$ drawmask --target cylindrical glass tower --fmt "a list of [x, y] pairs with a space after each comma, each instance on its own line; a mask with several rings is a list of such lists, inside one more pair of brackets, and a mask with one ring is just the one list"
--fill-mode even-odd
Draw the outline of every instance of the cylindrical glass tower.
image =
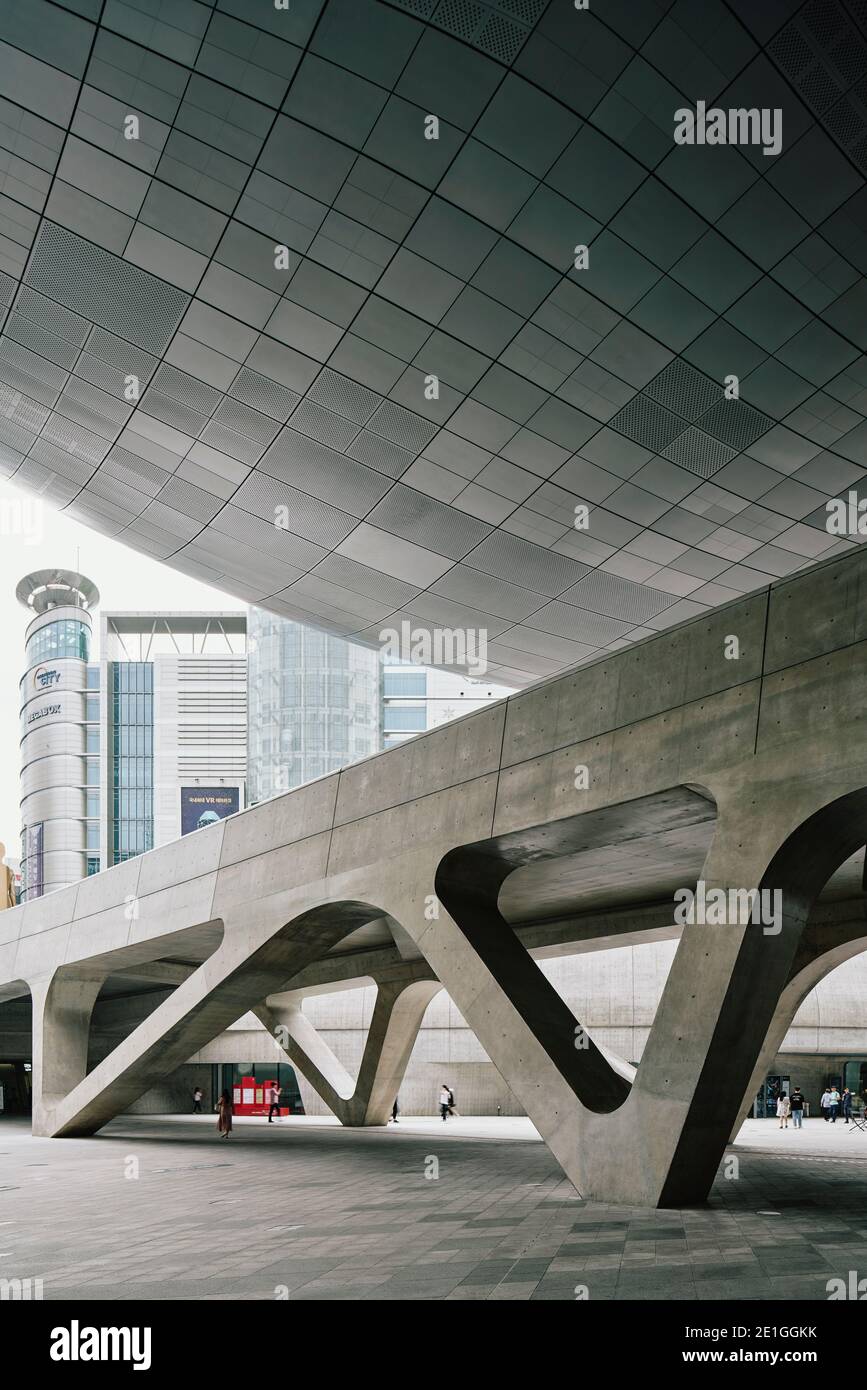
[[87, 753], [87, 664], [90, 657], [92, 630], [91, 612], [100, 599], [95, 585], [80, 574], [58, 569], [33, 572], [18, 583], [15, 596], [34, 616], [26, 631], [25, 672], [20, 683], [22, 870], [22, 902], [79, 882], [87, 873], [86, 791], [91, 775]]
[[379, 751], [381, 744], [381, 669], [379, 652], [251, 606], [248, 617], [248, 801], [253, 805]]

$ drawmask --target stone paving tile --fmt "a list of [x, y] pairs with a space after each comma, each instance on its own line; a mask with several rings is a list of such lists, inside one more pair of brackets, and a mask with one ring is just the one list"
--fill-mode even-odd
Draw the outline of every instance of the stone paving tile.
[[[827, 1279], [867, 1269], [867, 1159], [796, 1155], [759, 1148], [739, 1149], [740, 1180], [718, 1180], [707, 1206], [676, 1213], [578, 1200], [544, 1146], [537, 1142], [423, 1135], [284, 1125], [275, 1135], [253, 1125], [236, 1127], [230, 1158], [216, 1157], [210, 1123], [122, 1116], [93, 1140], [34, 1140], [22, 1123], [0, 1120], [8, 1184], [0, 1185], [4, 1277], [43, 1277], [46, 1298], [270, 1301], [284, 1288], [291, 1301], [576, 1301], [586, 1287], [591, 1300], [827, 1299]], [[425, 1160], [433, 1149], [442, 1160], [439, 1180], [425, 1179]], [[131, 1152], [139, 1158], [139, 1180], [124, 1180], [124, 1162]]]

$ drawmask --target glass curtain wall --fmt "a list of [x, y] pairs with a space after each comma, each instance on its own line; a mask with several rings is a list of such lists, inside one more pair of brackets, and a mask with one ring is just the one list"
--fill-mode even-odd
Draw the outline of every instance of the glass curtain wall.
[[115, 865], [153, 848], [153, 665], [145, 662], [119, 662], [112, 665], [112, 789], [113, 795], [112, 858]]
[[248, 620], [248, 696], [249, 700], [248, 777], [250, 804], [260, 802], [379, 751], [381, 740], [381, 669], [378, 652], [251, 607]]

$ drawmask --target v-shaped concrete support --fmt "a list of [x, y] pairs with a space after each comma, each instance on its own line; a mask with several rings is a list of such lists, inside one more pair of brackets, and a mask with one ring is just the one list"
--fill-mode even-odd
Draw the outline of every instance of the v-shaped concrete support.
[[343, 1125], [351, 1126], [384, 1125], [388, 1120], [428, 1005], [441, 987], [440, 981], [415, 977], [416, 971], [408, 978], [378, 982], [376, 1001], [357, 1078], [355, 1082], [302, 1011], [301, 1001], [288, 1005], [262, 1005], [253, 1011]]
[[233, 932], [225, 937], [219, 948], [90, 1072], [85, 1075], [89, 1017], [102, 980], [62, 968], [33, 988], [34, 1055], [38, 1060], [33, 1093], [33, 1133], [53, 1137], [92, 1134], [151, 1087], [270, 994], [281, 989], [312, 960], [377, 913], [365, 904], [350, 902], [310, 910], [287, 924]]

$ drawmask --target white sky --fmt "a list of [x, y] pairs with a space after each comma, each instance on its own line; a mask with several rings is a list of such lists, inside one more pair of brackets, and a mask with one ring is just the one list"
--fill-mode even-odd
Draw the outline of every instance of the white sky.
[[[41, 499], [0, 479], [0, 621], [3, 633], [2, 656], [0, 663], [0, 841], [5, 842], [9, 856], [19, 855], [19, 682], [24, 666], [24, 633], [29, 620], [27, 612], [15, 599], [17, 581], [33, 570], [56, 567], [79, 571], [95, 583], [101, 594], [101, 606], [109, 609], [244, 610], [247, 606], [240, 600], [190, 578], [54, 510]], [[93, 626], [98, 641], [98, 613]]]

